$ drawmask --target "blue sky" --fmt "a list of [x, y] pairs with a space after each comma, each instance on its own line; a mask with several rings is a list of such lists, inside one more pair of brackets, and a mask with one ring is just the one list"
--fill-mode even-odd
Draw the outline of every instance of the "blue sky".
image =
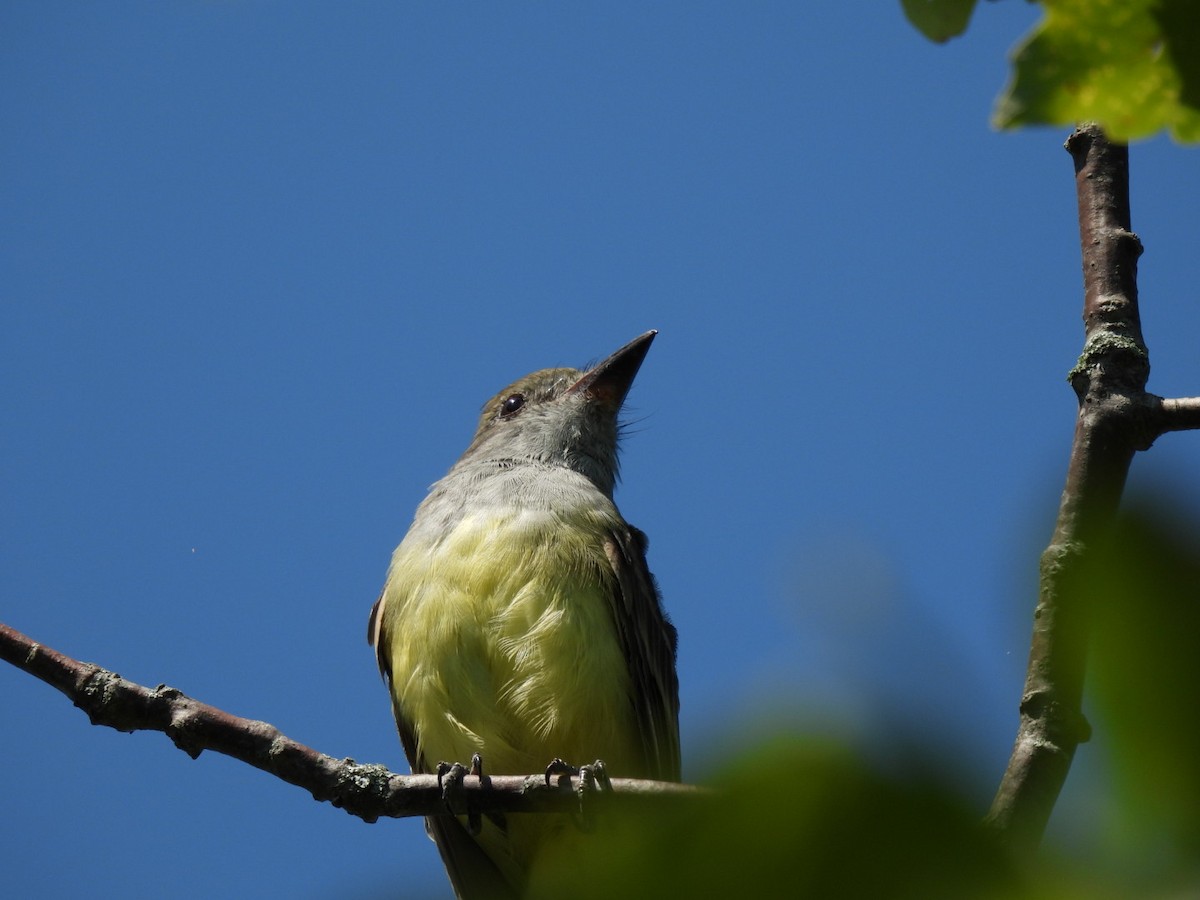
[[[933, 740], [983, 810], [1014, 738], [1039, 553], [1053, 521], [1073, 423], [1074, 397], [1063, 378], [1081, 349], [1079, 257], [1071, 166], [1060, 131], [992, 132], [987, 113], [1005, 78], [1005, 54], [1037, 15], [1028, 3], [983, 4], [965, 38], [935, 47], [906, 25], [897, 3], [601, 4], [170, 2], [95, 4], [11, 0], [1, 8], [0, 409], [0, 619], [67, 653], [272, 724], [322, 752], [406, 768], [365, 637], [365, 617], [417, 502], [467, 445], [482, 401], [528, 370], [595, 361], [649, 327], [661, 331], [632, 391], [619, 506], [651, 538], [650, 561], [678, 629], [685, 770], [691, 779], [769, 726], [848, 736], [881, 758], [905, 739]], [[415, 820], [365, 825], [255, 770], [212, 754], [191, 762], [162, 736], [98, 730], [51, 688], [0, 666], [4, 816], [0, 818], [0, 862], [13, 895], [216, 896], [312, 897], [449, 896], [434, 849]], [[1134, 226], [1146, 245], [1140, 283], [1156, 393], [1197, 394], [1197, 154], [1158, 138], [1132, 148]], [[1060, 841], [1103, 840], [1103, 724], [1074, 771], [1054, 826]], [[1169, 435], [1135, 462], [1131, 491], [1166, 490], [1184, 506], [1200, 502], [1196, 435]]]

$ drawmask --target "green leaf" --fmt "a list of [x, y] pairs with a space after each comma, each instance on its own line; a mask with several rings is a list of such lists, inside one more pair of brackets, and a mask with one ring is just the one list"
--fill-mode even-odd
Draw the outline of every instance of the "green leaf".
[[976, 4], [976, 0], [901, 0], [904, 12], [909, 21], [928, 38], [940, 44], [963, 33], [966, 29]]
[[1194, 0], [1043, 0], [1045, 17], [1015, 51], [1013, 79], [997, 104], [993, 119], [997, 127], [1010, 128], [1036, 124], [1067, 125], [1083, 121], [1097, 121], [1111, 138], [1128, 141], [1168, 128], [1178, 141], [1200, 141], [1200, 110], [1194, 104], [1198, 81], [1196, 53], [1200, 22]]
[[1180, 102], [1195, 111], [1200, 109], [1200, 4], [1193, 0], [1161, 0], [1154, 12], [1163, 36], [1167, 51], [1180, 76]]

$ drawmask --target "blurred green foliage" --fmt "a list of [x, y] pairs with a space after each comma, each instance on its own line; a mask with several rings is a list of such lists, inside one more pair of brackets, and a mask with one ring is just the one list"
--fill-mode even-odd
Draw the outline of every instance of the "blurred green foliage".
[[[1034, 859], [1016, 857], [979, 823], [984, 811], [967, 802], [930, 744], [925, 753], [899, 741], [885, 770], [845, 746], [805, 736], [779, 736], [754, 745], [706, 780], [715, 794], [614, 821], [605, 814], [583, 853], [564, 859], [540, 886], [539, 897], [653, 897], [988, 898], [1123, 898], [1200, 896], [1200, 647], [1200, 524], [1158, 509], [1141, 508], [1123, 517], [1110, 548], [1102, 548], [1079, 588], [1095, 614], [1089, 713], [1096, 726], [1095, 742], [1080, 749], [1107, 759], [1119, 802], [1106, 806], [1098, 845], [1073, 848], [1074, 858], [1049, 849]], [[873, 748], [871, 759], [888, 758], [887, 749]]]
[[1113, 836], [1112, 852], [1124, 855], [1124, 866], [1169, 882], [1189, 883], [1200, 897], [1200, 586], [1200, 529], [1196, 522], [1158, 506], [1139, 506], [1123, 517], [1110, 552], [1104, 553], [1093, 571], [1090, 592], [1096, 597], [1098, 613], [1091, 654], [1091, 698], [1098, 739], [1109, 755], [1118, 802], [1109, 831]]
[[[1045, 16], [1020, 43], [1012, 56], [1012, 79], [997, 101], [992, 121], [1000, 128], [1040, 125], [1066, 126], [1085, 121], [1097, 121], [1111, 138], [1126, 141], [1149, 136], [1165, 129], [1179, 142], [1200, 142], [1200, 3], [1195, 0], [1040, 0]], [[964, 31], [975, 4], [959, 0], [901, 0], [906, 14], [915, 26], [934, 41], [944, 41]]]
[[977, 0], [901, 0], [903, 9], [909, 21], [931, 40], [941, 43], [964, 32], [969, 22]]
[[896, 778], [879, 775], [848, 750], [797, 738], [779, 738], [755, 747], [732, 762], [710, 782], [717, 793], [706, 801], [677, 804], [661, 813], [625, 820], [599, 829], [585, 860], [566, 860], [540, 897], [890, 897], [921, 898], [1005, 897], [1018, 893], [1022, 882], [1015, 866], [979, 825], [978, 817], [949, 789], [926, 777]]

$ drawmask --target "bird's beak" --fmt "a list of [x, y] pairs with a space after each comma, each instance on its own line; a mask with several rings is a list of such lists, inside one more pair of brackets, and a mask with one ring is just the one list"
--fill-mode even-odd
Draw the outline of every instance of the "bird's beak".
[[648, 351], [657, 331], [651, 330], [634, 339], [587, 372], [569, 389], [569, 393], [584, 392], [614, 413], [619, 410]]

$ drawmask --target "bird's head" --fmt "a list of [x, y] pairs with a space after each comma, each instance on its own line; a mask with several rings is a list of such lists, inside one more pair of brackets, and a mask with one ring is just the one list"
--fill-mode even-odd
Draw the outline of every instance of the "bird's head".
[[464, 455], [462, 461], [510, 461], [517, 463], [528, 461], [564, 466], [585, 475], [610, 497], [617, 478], [618, 415], [634, 379], [657, 332], [653, 330], [641, 335], [587, 371], [569, 368], [544, 369], [525, 376], [498, 393], [485, 404], [473, 442]]

